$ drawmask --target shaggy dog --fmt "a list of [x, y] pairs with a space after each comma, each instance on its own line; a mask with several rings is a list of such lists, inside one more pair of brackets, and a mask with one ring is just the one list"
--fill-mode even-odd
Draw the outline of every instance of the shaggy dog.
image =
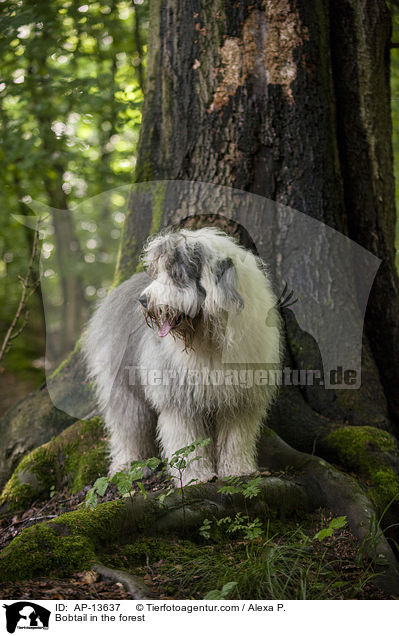
[[215, 228], [206, 227], [198, 230], [169, 231], [152, 238], [144, 248], [143, 262], [148, 272], [136, 274], [113, 290], [97, 309], [89, 324], [84, 343], [84, 350], [90, 378], [94, 381], [98, 400], [110, 438], [111, 474], [127, 466], [132, 461], [155, 455], [155, 432], [164, 457], [170, 458], [174, 452], [200, 438], [211, 437], [211, 444], [200, 449], [201, 460], [193, 462], [184, 474], [184, 483], [194, 480], [207, 481], [216, 476], [244, 475], [256, 472], [256, 444], [262, 422], [274, 397], [276, 388], [268, 383], [263, 370], [281, 361], [281, 324], [270, 282], [262, 262], [233, 239]]

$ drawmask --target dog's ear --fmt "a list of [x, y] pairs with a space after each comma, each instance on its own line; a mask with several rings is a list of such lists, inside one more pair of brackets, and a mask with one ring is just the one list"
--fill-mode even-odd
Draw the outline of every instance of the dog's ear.
[[232, 310], [238, 311], [242, 309], [244, 305], [244, 302], [237, 289], [237, 273], [232, 258], [228, 257], [218, 261], [217, 260], [213, 273], [216, 296], [217, 301], [220, 307], [228, 311]]

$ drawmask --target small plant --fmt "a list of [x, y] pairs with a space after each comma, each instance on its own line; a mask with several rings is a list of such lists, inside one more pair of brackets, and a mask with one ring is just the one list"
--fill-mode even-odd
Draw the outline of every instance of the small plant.
[[224, 600], [228, 598], [230, 594], [237, 585], [237, 582], [233, 581], [223, 584], [223, 586], [220, 590], [216, 589], [210, 591], [204, 598], [204, 600]]
[[208, 518], [204, 519], [202, 524], [200, 528], [199, 527], [199, 532], [202, 537], [207, 540], [211, 538], [211, 534], [212, 520], [211, 522]]
[[251, 499], [257, 496], [260, 492], [260, 484], [263, 479], [259, 476], [252, 479], [247, 482], [242, 481], [239, 477], [232, 477], [224, 478], [225, 485], [220, 488], [218, 492], [225, 494], [241, 494], [247, 499]]
[[196, 448], [202, 448], [210, 443], [210, 438], [200, 438], [194, 442], [174, 452], [171, 459], [168, 460], [168, 464], [171, 468], [175, 468], [178, 472], [178, 478], [180, 482], [180, 490], [181, 490], [198, 480], [192, 479], [183, 488], [183, 481], [184, 473], [191, 464], [202, 459], [202, 456], [196, 456], [190, 459], [187, 458], [194, 452]]
[[[248, 516], [238, 512], [233, 519], [230, 516], [224, 517], [216, 521], [216, 527], [222, 529], [223, 532], [227, 534], [234, 534], [242, 536], [244, 540], [253, 541], [259, 538], [264, 533], [262, 521], [258, 517], [251, 521]], [[212, 521], [205, 518], [199, 530], [200, 535], [208, 541], [211, 537], [213, 532]]]
[[162, 464], [162, 460], [153, 457], [146, 460], [135, 461], [131, 463], [130, 468], [116, 473], [110, 477], [103, 476], [97, 479], [90, 490], [86, 493], [85, 505], [93, 510], [98, 505], [98, 497], [103, 497], [111, 483], [115, 484], [121, 496], [131, 493], [134, 481], [136, 482], [143, 496], [147, 496], [144, 486], [141, 481], [143, 478], [145, 468], [156, 470]]
[[260, 519], [256, 518], [251, 521], [248, 516], [238, 512], [232, 520], [230, 516], [218, 520], [217, 524], [219, 527], [224, 525], [227, 533], [230, 534], [241, 534], [245, 540], [252, 541], [260, 537], [263, 533], [263, 525]]
[[[152, 471], [157, 469], [163, 464], [177, 470], [180, 484], [179, 493], [181, 496], [183, 512], [183, 522], [185, 525], [185, 502], [184, 489], [196, 480], [192, 480], [187, 484], [183, 486], [184, 473], [193, 462], [201, 459], [201, 455], [189, 459], [189, 456], [194, 452], [196, 448], [200, 448], [210, 443], [210, 438], [202, 438], [174, 452], [170, 459], [164, 460], [153, 457], [145, 460], [141, 460], [132, 462], [129, 468], [118, 472], [111, 476], [104, 476], [97, 479], [90, 490], [86, 493], [85, 505], [93, 510], [98, 504], [98, 497], [103, 497], [112, 482], [116, 487], [121, 496], [129, 494], [131, 496], [133, 483], [136, 483], [143, 497], [147, 498], [147, 493], [142, 481], [146, 467]], [[166, 492], [159, 495], [158, 500], [162, 506], [166, 498], [175, 491], [174, 487], [170, 487]]]
[[324, 528], [315, 534], [314, 538], [321, 542], [327, 537], [332, 537], [335, 530], [341, 529], [347, 525], [346, 516], [341, 516], [331, 520], [327, 528]]
[[[233, 519], [229, 516], [219, 519], [216, 523], [216, 527], [221, 528], [225, 533], [232, 534], [239, 534], [246, 540], [252, 541], [259, 538], [263, 533], [263, 524], [259, 518], [251, 520], [248, 514], [244, 515], [238, 511]], [[228, 495], [237, 494], [242, 494], [245, 499], [251, 499], [257, 496], [260, 492], [260, 484], [262, 479], [260, 476], [245, 482], [238, 477], [233, 477], [223, 478], [224, 485], [219, 488], [218, 492]], [[207, 540], [211, 538], [213, 521], [205, 519], [199, 530], [200, 535]]]
[[194, 479], [190, 480], [187, 484], [183, 485], [184, 474], [188, 467], [194, 462], [202, 459], [202, 456], [196, 456], [190, 459], [189, 456], [194, 452], [196, 448], [202, 448], [210, 443], [210, 438], [201, 438], [189, 445], [178, 450], [173, 453], [172, 458], [168, 461], [168, 465], [178, 471], [178, 478], [180, 483], [179, 494], [181, 495], [181, 499], [183, 515], [183, 528], [185, 528], [186, 522], [186, 511], [185, 488], [198, 480]]

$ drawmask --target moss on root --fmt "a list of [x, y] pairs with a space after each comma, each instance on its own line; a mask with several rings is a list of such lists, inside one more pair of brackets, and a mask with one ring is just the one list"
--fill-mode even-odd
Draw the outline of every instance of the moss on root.
[[7, 483], [0, 497], [0, 505], [7, 505], [7, 510], [14, 511], [29, 506], [35, 498], [49, 495], [52, 488], [58, 490], [66, 486], [72, 494], [80, 491], [96, 478], [107, 472], [107, 451], [104, 430], [101, 420], [96, 417], [89, 420], [76, 422], [51, 441], [37, 448], [22, 459]]
[[39, 576], [55, 574], [59, 576], [67, 576], [82, 569], [89, 568], [96, 560], [96, 550], [103, 542], [116, 541], [118, 537], [118, 526], [113, 523], [114, 519], [118, 516], [118, 508], [123, 507], [120, 500], [99, 505], [94, 511], [80, 510], [65, 514], [50, 522], [39, 524], [25, 530], [4, 549], [0, 556], [0, 581], [12, 581]]
[[355, 471], [369, 482], [368, 494], [375, 504], [381, 513], [387, 505], [399, 496], [399, 479], [394, 467], [394, 462], [398, 456], [398, 446], [396, 441], [388, 432], [369, 426], [358, 427], [348, 426], [339, 428], [328, 435], [326, 440], [335, 453], [338, 461], [345, 467]]
[[23, 531], [0, 555], [0, 581], [11, 581], [23, 579], [29, 579], [47, 573], [57, 572], [58, 575], [67, 576], [85, 567], [89, 567], [94, 560], [94, 553], [90, 541], [85, 537], [72, 535], [63, 538], [62, 543], [54, 530], [43, 523]]

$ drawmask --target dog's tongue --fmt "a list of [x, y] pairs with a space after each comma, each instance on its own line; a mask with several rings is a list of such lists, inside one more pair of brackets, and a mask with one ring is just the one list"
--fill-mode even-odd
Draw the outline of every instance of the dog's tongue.
[[160, 337], [164, 337], [169, 333], [173, 326], [169, 322], [167, 318], [160, 329], [159, 328], [158, 334]]

